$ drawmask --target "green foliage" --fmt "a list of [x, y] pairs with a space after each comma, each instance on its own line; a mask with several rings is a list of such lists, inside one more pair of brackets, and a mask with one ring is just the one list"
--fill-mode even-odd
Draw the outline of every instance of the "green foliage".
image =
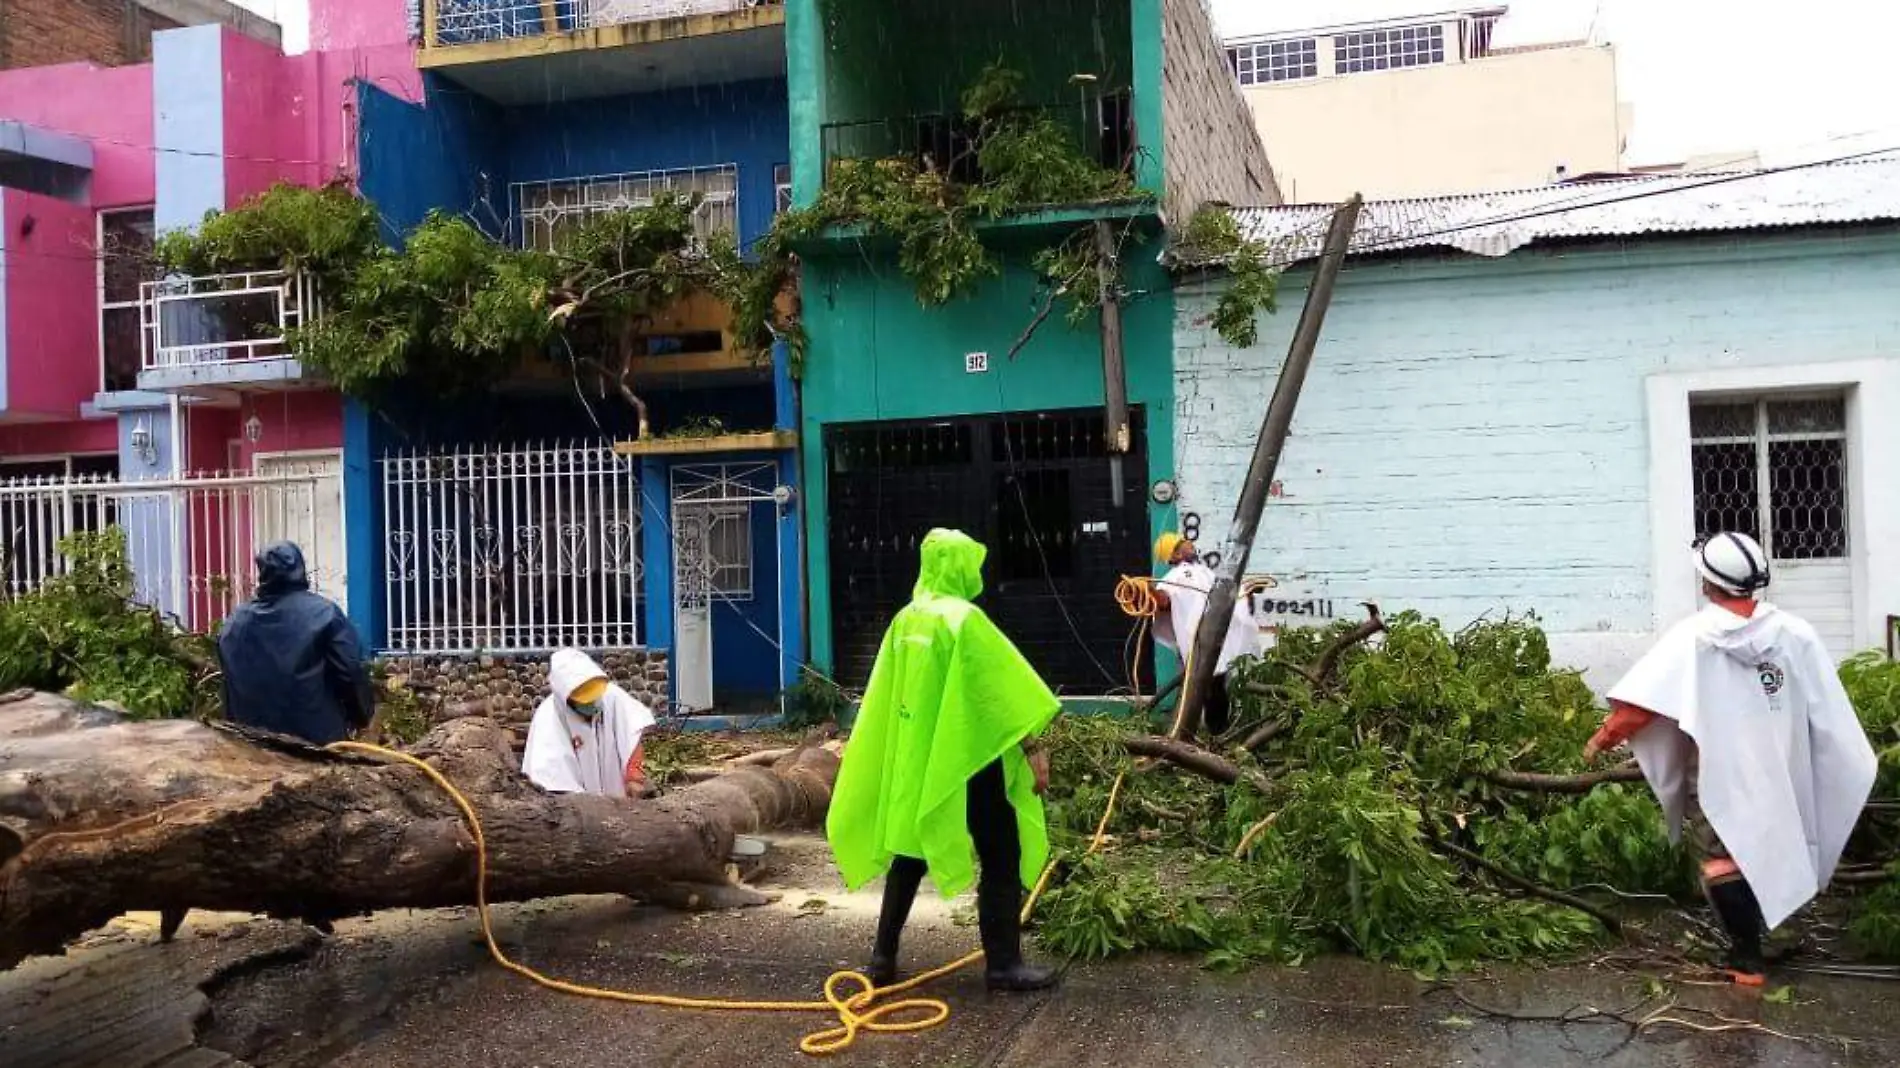
[[1874, 791], [1875, 798], [1900, 799], [1900, 661], [1891, 660], [1878, 651], [1866, 651], [1842, 663], [1840, 674], [1843, 685], [1879, 757], [1879, 772]]
[[787, 729], [806, 729], [828, 723], [842, 723], [851, 706], [851, 698], [838, 684], [809, 665], [801, 667], [799, 680], [785, 690], [782, 723]]
[[327, 294], [325, 313], [296, 333], [292, 340], [304, 361], [350, 395], [369, 398], [404, 378], [429, 383], [431, 388], [449, 394], [490, 384], [542, 346], [554, 332], [547, 309], [555, 272], [546, 256], [498, 246], [464, 220], [433, 212], [409, 237], [402, 250], [385, 248], [359, 266], [346, 283]]
[[381, 744], [395, 743], [405, 747], [417, 743], [434, 724], [429, 708], [415, 692], [409, 689], [404, 679], [391, 675], [386, 664], [379, 662], [371, 665], [371, 672], [376, 692], [376, 723], [380, 725], [381, 738], [370, 737], [364, 740]]
[[692, 226], [699, 199], [665, 195], [649, 206], [596, 214], [563, 232], [558, 247], [546, 252], [501, 246], [462, 217], [432, 212], [396, 249], [380, 240], [374, 209], [339, 186], [316, 190], [279, 186], [232, 211], [208, 215], [198, 232], [168, 234], [159, 245], [159, 260], [170, 270], [194, 274], [282, 268], [308, 271], [317, 278], [324, 311], [289, 338], [302, 360], [351, 396], [374, 400], [385, 389], [404, 379], [446, 394], [488, 387], [532, 359], [555, 357], [613, 378], [633, 355], [635, 332], [654, 313], [691, 292], [711, 292], [733, 302], [736, 335], [761, 350], [769, 346], [775, 299], [787, 280], [785, 264], [756, 265], [740, 257], [730, 240], [700, 243]]
[[1855, 945], [1872, 956], [1900, 960], [1900, 862], [1888, 867], [1890, 878], [1861, 900], [1849, 925], [1848, 931]]
[[720, 418], [713, 416], [697, 415], [689, 418], [657, 437], [664, 439], [701, 439], [721, 436], [731, 432]]
[[1190, 219], [1178, 251], [1190, 263], [1222, 263], [1228, 274], [1228, 285], [1219, 298], [1213, 318], [1214, 329], [1226, 342], [1236, 347], [1250, 347], [1258, 341], [1257, 321], [1260, 314], [1275, 312], [1279, 271], [1270, 261], [1266, 243], [1245, 238], [1231, 210], [1209, 204], [1199, 209]]
[[170, 231], [155, 242], [155, 258], [165, 270], [190, 276], [269, 270], [305, 271], [328, 283], [343, 279], [382, 250], [375, 211], [341, 183], [314, 189], [279, 183], [232, 211], [207, 213], [197, 231]]
[[650, 731], [643, 736], [644, 767], [650, 786], [664, 787], [672, 783], [683, 769], [711, 765], [731, 755], [729, 748], [714, 736], [704, 733], [662, 728]]
[[68, 565], [65, 573], [48, 578], [40, 588], [0, 605], [0, 689], [27, 688], [66, 693], [74, 699], [116, 705], [132, 718], [145, 719], [207, 714], [216, 711], [215, 654], [208, 639], [180, 632], [155, 611], [132, 604], [133, 578], [121, 529], [72, 534], [58, 545]]
[[1073, 135], [1044, 111], [1023, 107], [1020, 98], [1022, 75], [998, 63], [991, 63], [962, 96], [963, 117], [974, 125], [978, 167], [984, 179], [968, 191], [972, 203], [994, 218], [1027, 207], [1091, 203], [1127, 198], [1134, 192], [1132, 182], [1121, 172], [1104, 168], [1084, 154]]
[[[372, 401], [403, 380], [446, 394], [488, 387], [528, 361], [550, 358], [605, 382], [623, 382], [640, 323], [688, 292], [710, 292], [729, 305], [737, 345], [758, 356], [782, 338], [790, 350], [794, 376], [802, 373], [806, 339], [797, 312], [795, 246], [829, 227], [848, 226], [896, 245], [898, 265], [925, 306], [948, 304], [1000, 272], [999, 256], [979, 239], [978, 223], [1030, 209], [1129, 200], [1141, 196], [1126, 175], [1092, 160], [1071, 130], [1044, 111], [1021, 105], [1021, 74], [992, 63], [962, 95], [981, 180], [969, 185], [950, 181], [950, 160], [924, 166], [905, 158], [834, 160], [817, 204], [784, 214], [745, 254], [728, 238], [701, 243], [692, 230], [698, 198], [663, 196], [654, 205], [598, 214], [565, 232], [551, 253], [502, 247], [461, 217], [433, 213], [396, 248], [382, 241], [374, 209], [338, 184], [315, 190], [280, 184], [231, 211], [209, 214], [198, 231], [169, 233], [158, 244], [158, 260], [169, 271], [196, 275], [270, 269], [303, 270], [316, 279], [324, 313], [293, 332], [290, 343], [303, 361], [351, 396]], [[1069, 323], [1080, 326], [1104, 302], [1104, 287], [1091, 228], [1082, 226], [1031, 257], [1055, 294], [1069, 301]], [[1218, 314], [1223, 335], [1251, 340], [1255, 312], [1272, 309], [1274, 278], [1251, 243], [1239, 242], [1229, 263], [1236, 279]]]
[[[1557, 772], [1581, 771], [1580, 748], [1599, 721], [1592, 697], [1575, 673], [1551, 669], [1545, 637], [1531, 620], [1483, 621], [1455, 635], [1411, 613], [1390, 618], [1384, 639], [1341, 656], [1333, 686], [1318, 689], [1303, 673], [1349, 625], [1285, 633], [1270, 655], [1236, 668], [1237, 737], [1270, 717], [1295, 724], [1256, 755], [1228, 754], [1268, 775], [1271, 789], [1223, 788], [1195, 776], [1150, 772], [1130, 775], [1109, 832], [1116, 843], [1108, 853], [1077, 862], [1041, 913], [1040, 937], [1054, 950], [1088, 957], [1154, 947], [1199, 951], [1214, 968], [1297, 961], [1315, 953], [1341, 949], [1430, 975], [1488, 960], [1549, 956], [1578, 949], [1595, 937], [1595, 922], [1577, 912], [1512, 897], [1433, 848], [1433, 838], [1450, 839], [1515, 872], [1564, 888], [1590, 881], [1633, 891], [1687, 891], [1682, 854], [1666, 842], [1655, 803], [1641, 789], [1602, 788], [1583, 798], [1500, 793], [1483, 776], [1500, 767]], [[1132, 767], [1118, 743], [1125, 726], [1105, 720], [1065, 719], [1055, 728], [1050, 824], [1059, 851], [1073, 861], [1083, 853], [1117, 773]]]
[[[1085, 153], [1073, 132], [1041, 111], [1021, 105], [1021, 74], [1000, 64], [990, 64], [962, 96], [963, 117], [972, 124], [979, 181], [965, 185], [949, 180], [951, 160], [924, 167], [906, 157], [832, 160], [823, 193], [813, 207], [783, 215], [775, 227], [774, 247], [781, 247], [833, 226], [859, 226], [866, 235], [896, 242], [900, 270], [912, 280], [918, 300], [927, 307], [939, 306], [968, 294], [977, 284], [1000, 273], [1000, 260], [979, 239], [977, 223], [1030, 209], [1131, 199], [1138, 194], [1126, 175], [1099, 165]], [[1057, 243], [1074, 247], [1075, 260], [1058, 275], [1051, 273], [1052, 262], [1038, 261], [1038, 269], [1063, 280], [1079, 279], [1094, 271], [1093, 245], [1070, 236]], [[760, 251], [760, 262], [769, 262], [768, 249]]]
[[1647, 892], [1689, 897], [1696, 892], [1695, 872], [1687, 851], [1669, 842], [1655, 802], [1643, 786], [1605, 785], [1576, 800], [1552, 805], [1537, 804], [1500, 807], [1468, 829], [1485, 854], [1512, 871], [1559, 889], [1596, 884], [1640, 888]]
[[[1870, 650], [1847, 660], [1839, 669], [1842, 682], [1878, 755], [1878, 771], [1872, 799], [1890, 804], [1900, 800], [1900, 663]], [[1886, 958], [1900, 958], [1900, 860], [1888, 863], [1889, 879], [1858, 900], [1848, 930], [1855, 943], [1867, 952]], [[1900, 823], [1892, 810], [1881, 810], [1864, 820], [1849, 848], [1849, 853], [1888, 859], [1900, 854]]]
[[[1485, 620], [1452, 634], [1412, 612], [1392, 616], [1381, 639], [1345, 650], [1326, 686], [1313, 683], [1312, 666], [1352, 625], [1283, 631], [1274, 650], [1235, 668], [1236, 739], [1269, 719], [1293, 724], [1257, 752], [1226, 754], [1271, 782], [1266, 792], [1165, 771], [1128, 774], [1105, 853], [1082, 859], [1117, 774], [1134, 768], [1119, 742], [1128, 726], [1110, 720], [1065, 718], [1053, 728], [1050, 827], [1058, 852], [1072, 865], [1040, 911], [1042, 940], [1053, 950], [1087, 958], [1150, 948], [1199, 951], [1214, 968], [1299, 960], [1318, 952], [1341, 949], [1431, 975], [1485, 960], [1550, 956], [1581, 948], [1595, 935], [1594, 921], [1575, 911], [1502, 895], [1506, 888], [1434, 848], [1434, 841], [1453, 841], [1502, 868], [1551, 888], [1609, 901], [1616, 892], [1697, 899], [1694, 866], [1684, 849], [1668, 841], [1659, 809], [1643, 785], [1603, 785], [1582, 796], [1504, 791], [1487, 778], [1501, 768], [1568, 775], [1586, 770], [1580, 751], [1603, 715], [1577, 673], [1552, 668], [1547, 640], [1533, 619]], [[1849, 931], [1860, 949], [1900, 958], [1900, 830], [1884, 808], [1866, 816], [1848, 850], [1848, 863], [1888, 862], [1892, 878], [1855, 901]], [[1900, 801], [1900, 665], [1872, 652], [1842, 664], [1839, 675], [1881, 758], [1875, 800]]]
[[866, 233], [895, 240], [900, 270], [912, 280], [920, 304], [936, 307], [963, 295], [982, 280], [998, 273], [998, 263], [979, 241], [974, 228], [979, 212], [967, 196], [968, 190], [953, 183], [941, 172], [925, 170], [906, 158], [842, 159], [832, 162], [824, 192], [814, 207], [782, 216], [777, 225], [794, 234], [806, 234], [830, 225], [860, 226]]

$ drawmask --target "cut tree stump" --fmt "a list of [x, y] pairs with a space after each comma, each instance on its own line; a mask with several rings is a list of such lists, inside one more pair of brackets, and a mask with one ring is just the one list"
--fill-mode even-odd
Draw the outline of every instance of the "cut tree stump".
[[[57, 952], [73, 938], [131, 910], [177, 913], [196, 908], [322, 921], [384, 909], [460, 906], [474, 903], [476, 859], [473, 839], [451, 800], [418, 770], [192, 722], [128, 722], [100, 709], [48, 694], [0, 704], [0, 969], [36, 953]], [[734, 835], [817, 823], [827, 810], [839, 757], [820, 747], [800, 747], [771, 767], [743, 767], [651, 801], [543, 793], [522, 777], [502, 727], [472, 716], [443, 723], [411, 750], [458, 786], [481, 817], [488, 848], [490, 901], [509, 901], [573, 894], [616, 893], [669, 902], [729, 883], [726, 866]]]

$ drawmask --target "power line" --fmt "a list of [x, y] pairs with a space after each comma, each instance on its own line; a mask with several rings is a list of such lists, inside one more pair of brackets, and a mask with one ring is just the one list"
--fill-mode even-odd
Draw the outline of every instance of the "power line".
[[261, 156], [177, 147], [139, 142], [50, 126], [28, 120], [21, 120], [39, 131], [91, 142], [164, 154], [198, 158], [230, 160], [245, 162], [321, 166], [327, 161], [312, 159]]
[[[1414, 231], [1354, 245], [1351, 254], [1358, 255], [1405, 246], [1436, 237], [1578, 211], [1612, 206], [1646, 198], [1702, 189], [1708, 187], [1900, 153], [1900, 144], [1886, 147], [1776, 167], [1717, 174], [1702, 182], [1670, 182], [1667, 176], [1624, 178], [1615, 181], [1630, 185], [1657, 183], [1653, 186], [1615, 196], [1601, 196], [1599, 190], [1583, 190], [1574, 197], [1541, 205], [1535, 209], [1477, 219], [1433, 230]], [[17, 255], [98, 262], [119, 254], [96, 252], [89, 254], [67, 254], [47, 251], [15, 249]], [[1305, 255], [1295, 255], [1266, 264], [1269, 270], [1282, 270], [1313, 258]], [[1314, 230], [1310, 225], [1295, 232], [1294, 237]], [[1514, 195], [1524, 190], [1505, 190], [1499, 195]], [[1842, 139], [1863, 135], [1843, 135]]]

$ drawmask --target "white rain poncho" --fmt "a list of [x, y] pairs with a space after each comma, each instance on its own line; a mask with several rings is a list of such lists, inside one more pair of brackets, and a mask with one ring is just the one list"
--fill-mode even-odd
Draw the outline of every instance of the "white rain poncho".
[[1696, 791], [1704, 816], [1753, 889], [1768, 925], [1775, 928], [1828, 883], [1874, 783], [1877, 760], [1824, 646], [1808, 623], [1762, 602], [1747, 619], [1713, 604], [1673, 627], [1610, 692], [1611, 699], [1652, 711], [1660, 717], [1635, 735], [1629, 743], [1664, 811], [1672, 841], [1679, 836], [1690, 793], [1689, 774], [1697, 774]]
[[540, 788], [555, 793], [592, 793], [618, 797], [625, 795], [625, 768], [640, 743], [642, 734], [656, 722], [649, 709], [616, 684], [609, 682], [600, 700], [601, 712], [590, 719], [573, 711], [567, 703], [572, 692], [586, 682], [608, 676], [589, 656], [575, 649], [561, 649], [551, 656], [549, 676], [551, 694], [538, 706], [530, 725], [523, 760], [523, 772]]
[[[1215, 583], [1215, 576], [1211, 569], [1198, 562], [1188, 562], [1174, 566], [1158, 582], [1159, 588], [1169, 596], [1170, 608], [1154, 618], [1154, 639], [1166, 648], [1180, 652], [1183, 642], [1191, 645], [1203, 614], [1208, 595]], [[1223, 676], [1238, 657], [1260, 654], [1262, 644], [1258, 626], [1250, 615], [1245, 601], [1237, 598], [1217, 661], [1215, 673]]]

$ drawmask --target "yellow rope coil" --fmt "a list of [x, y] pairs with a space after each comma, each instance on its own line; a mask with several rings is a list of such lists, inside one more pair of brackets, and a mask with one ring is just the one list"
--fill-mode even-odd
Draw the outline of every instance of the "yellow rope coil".
[[[328, 746], [332, 750], [365, 754], [401, 762], [420, 770], [455, 803], [469, 828], [476, 847], [477, 867], [476, 895], [480, 925], [490, 956], [505, 969], [555, 992], [623, 1003], [703, 1011], [780, 1012], [828, 1012], [837, 1015], [838, 1025], [805, 1035], [798, 1048], [807, 1055], [832, 1055], [850, 1047], [862, 1032], [893, 1033], [920, 1032], [940, 1025], [950, 1017], [950, 1006], [941, 999], [920, 997], [886, 1000], [953, 973], [982, 958], [981, 950], [886, 988], [875, 988], [868, 977], [854, 969], [835, 972], [825, 980], [822, 1001], [731, 1000], [630, 992], [575, 983], [553, 978], [508, 958], [495, 939], [487, 898], [488, 854], [482, 823], [466, 796], [440, 772], [414, 756], [367, 743], [344, 741]], [[1087, 852], [1093, 853], [1101, 847], [1123, 783], [1123, 776], [1117, 777]], [[1024, 905], [1022, 916], [1026, 921], [1055, 871], [1053, 860], [1045, 868]], [[848, 995], [840, 989], [848, 981], [859, 988]], [[909, 1019], [891, 1019], [906, 1013], [918, 1014]]]

